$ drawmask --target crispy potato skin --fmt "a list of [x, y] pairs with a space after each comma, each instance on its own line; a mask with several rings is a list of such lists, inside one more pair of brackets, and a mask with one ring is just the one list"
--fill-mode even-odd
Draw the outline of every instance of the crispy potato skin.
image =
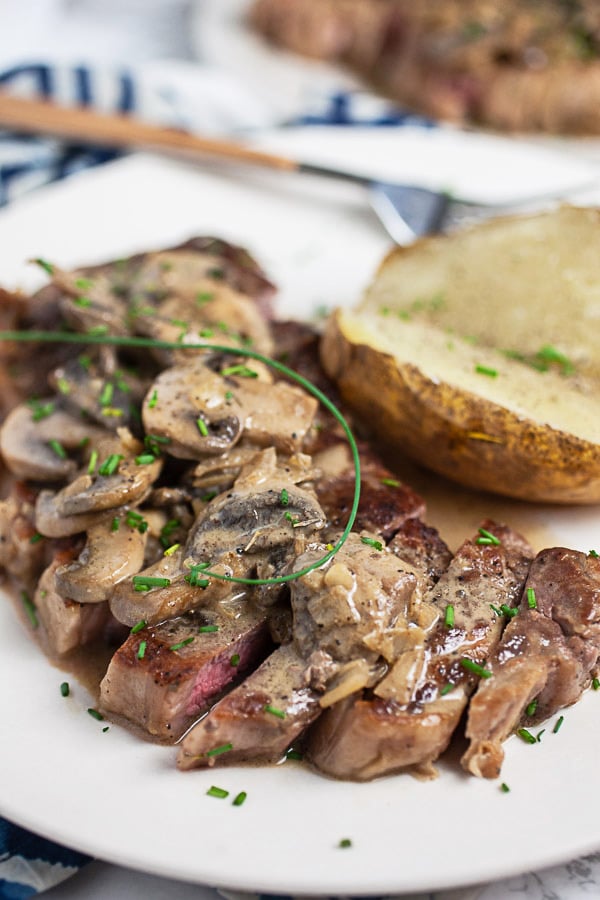
[[388, 444], [396, 446], [425, 466], [466, 486], [524, 500], [564, 504], [594, 504], [600, 502], [600, 446], [518, 416], [507, 409], [473, 393], [458, 389], [447, 382], [430, 380], [416, 367], [367, 345], [351, 341], [344, 332], [338, 314], [334, 312], [329, 321], [321, 343], [322, 362], [327, 374], [336, 381], [346, 403], [369, 423], [376, 434]]

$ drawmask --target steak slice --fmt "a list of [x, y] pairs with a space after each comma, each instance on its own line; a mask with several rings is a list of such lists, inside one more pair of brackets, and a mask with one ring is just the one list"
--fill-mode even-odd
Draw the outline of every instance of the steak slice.
[[101, 685], [100, 698], [102, 710], [122, 716], [158, 738], [176, 741], [239, 674], [245, 671], [263, 656], [270, 644], [266, 614], [255, 610], [249, 603], [235, 604], [231, 610], [221, 603], [216, 603], [153, 626], [147, 626], [131, 634], [113, 656]]
[[559, 548], [543, 550], [533, 562], [519, 611], [506, 627], [502, 640], [487, 664], [493, 677], [481, 682], [470, 706], [466, 732], [470, 745], [462, 760], [463, 767], [473, 774], [488, 778], [499, 776], [504, 754], [501, 744], [519, 724], [530, 725], [542, 721], [563, 707], [575, 703], [589, 684], [600, 654], [600, 560], [580, 552]]
[[76, 551], [57, 552], [54, 560], [41, 575], [34, 596], [34, 604], [38, 618], [41, 623], [47, 647], [53, 655], [62, 656], [78, 647], [84, 646], [108, 635], [118, 634], [120, 627], [112, 615], [107, 602], [83, 603], [64, 598], [56, 589], [56, 573], [66, 563], [72, 561]]
[[[277, 762], [298, 735], [320, 714], [319, 695], [305, 683], [306, 664], [292, 644], [278, 647], [255, 672], [214, 706], [207, 716], [191, 729], [182, 741], [178, 761], [179, 768], [184, 769], [248, 761]], [[221, 748], [229, 749], [215, 755], [214, 751]]]
[[[479, 543], [480, 535], [463, 543], [446, 571], [424, 599], [439, 612], [439, 619], [423, 640], [401, 652], [386, 675], [371, 691], [329, 708], [312, 729], [308, 743], [308, 756], [318, 769], [335, 777], [362, 781], [410, 767], [431, 774], [432, 764], [447, 747], [478, 677], [463, 667], [462, 659], [481, 665], [500, 639], [502, 622], [489, 606], [513, 605], [519, 600], [533, 553], [528, 544], [508, 527], [486, 521], [482, 527], [501, 543]], [[450, 605], [454, 611], [454, 625], [445, 625], [445, 612]], [[423, 562], [428, 569], [427, 551], [423, 548]]]

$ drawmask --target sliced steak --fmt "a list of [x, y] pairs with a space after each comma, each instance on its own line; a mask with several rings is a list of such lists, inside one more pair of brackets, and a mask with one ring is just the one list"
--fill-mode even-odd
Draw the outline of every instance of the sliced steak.
[[40, 540], [35, 525], [35, 512], [36, 492], [23, 482], [14, 482], [9, 494], [5, 500], [0, 501], [0, 567], [27, 588], [31, 588], [43, 569], [48, 563], [48, 541]]
[[504, 754], [501, 744], [516, 727], [540, 722], [561, 708], [576, 702], [589, 684], [600, 654], [600, 559], [562, 547], [541, 551], [532, 564], [519, 612], [507, 625], [501, 642], [486, 664], [493, 676], [481, 682], [470, 706], [466, 732], [470, 745], [462, 760], [463, 766], [473, 774], [489, 778], [498, 777]]
[[63, 597], [56, 589], [56, 571], [69, 562], [77, 554], [72, 551], [57, 552], [56, 558], [41, 575], [33, 600], [37, 616], [41, 624], [48, 648], [53, 655], [61, 656], [79, 647], [89, 644], [110, 634], [112, 636], [119, 633], [119, 628], [106, 602], [92, 603], [80, 603]]
[[[477, 543], [489, 539], [479, 535], [461, 546], [444, 574], [425, 597], [429, 607], [438, 608], [439, 619], [426, 636], [398, 655], [386, 675], [371, 692], [328, 709], [312, 729], [308, 747], [309, 757], [316, 767], [328, 774], [347, 779], [365, 780], [409, 767], [418, 767], [423, 772], [431, 771], [433, 761], [446, 749], [479, 676], [464, 667], [462, 660], [482, 665], [501, 637], [502, 620], [490, 607], [512, 606], [519, 601], [533, 552], [525, 541], [507, 527], [485, 521], [483, 528], [501, 543]], [[450, 605], [454, 611], [454, 625], [446, 625], [446, 610]], [[426, 569], [430, 568], [424, 547], [423, 556]]]
[[399, 558], [411, 564], [427, 581], [429, 587], [433, 587], [448, 568], [452, 559], [452, 553], [436, 529], [423, 523], [420, 518], [410, 517], [402, 524], [388, 545]]
[[278, 647], [255, 672], [214, 706], [207, 716], [189, 731], [182, 741], [178, 761], [179, 768], [184, 769], [249, 761], [276, 762], [293, 742], [321, 712], [318, 694], [305, 684], [306, 664], [291, 644]]
[[237, 604], [229, 610], [226, 602], [190, 612], [155, 626], [147, 626], [131, 634], [114, 655], [101, 685], [101, 705], [104, 710], [124, 717], [156, 737], [167, 740], [177, 740], [185, 731], [236, 678], [263, 657], [270, 645], [266, 614], [255, 610], [249, 603]]

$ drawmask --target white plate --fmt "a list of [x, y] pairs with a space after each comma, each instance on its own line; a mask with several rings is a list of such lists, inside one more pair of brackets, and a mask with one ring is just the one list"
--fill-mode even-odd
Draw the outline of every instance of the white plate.
[[[600, 847], [600, 771], [596, 762], [600, 735], [599, 695], [592, 692], [568, 712], [559, 735], [548, 732], [536, 747], [509, 739], [503, 778], [512, 790], [502, 794], [497, 783], [467, 778], [452, 761], [443, 762], [439, 779], [424, 784], [403, 775], [363, 785], [335, 782], [291, 763], [271, 768], [237, 768], [181, 773], [174, 770], [174, 750], [145, 743], [115, 725], [108, 732], [85, 712], [94, 700], [76, 683], [68, 700], [59, 695], [63, 673], [51, 667], [32, 642], [9, 604], [0, 605], [0, 813], [46, 836], [111, 861], [166, 876], [240, 889], [307, 894], [369, 894], [442, 888], [487, 880], [559, 862]], [[21, 260], [40, 255], [65, 265], [123, 255], [141, 248], [170, 243], [196, 233], [213, 233], [247, 244], [282, 287], [282, 310], [304, 316], [322, 303], [354, 303], [388, 244], [354, 187], [319, 195], [312, 184], [268, 176], [220, 177], [140, 155], [77, 177], [29, 197], [0, 214], [0, 281], [6, 284], [33, 283]], [[550, 532], [553, 540], [585, 550], [600, 546], [600, 516], [597, 510], [543, 509], [473, 497], [462, 491], [439, 492], [426, 488], [434, 523], [459, 518], [467, 529], [486, 511], [532, 529], [539, 543]], [[243, 807], [205, 795], [211, 784], [249, 795]], [[352, 848], [339, 849], [341, 838], [351, 838]]]

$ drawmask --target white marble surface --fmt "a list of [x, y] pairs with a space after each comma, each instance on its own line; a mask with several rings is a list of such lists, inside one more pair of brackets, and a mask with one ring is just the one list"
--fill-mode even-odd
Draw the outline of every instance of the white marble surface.
[[[600, 897], [600, 852], [568, 864], [490, 884], [434, 893], [403, 895], [403, 900], [506, 900], [513, 897], [525, 900], [581, 900]], [[133, 900], [223, 900], [223, 896], [211, 888], [148, 875], [121, 867], [94, 861], [76, 875], [45, 893], [46, 900]], [[255, 895], [227, 894], [228, 900], [255, 900]]]
[[[23, 4], [22, 0], [0, 0], [0, 66], [28, 57], [52, 54], [56, 57], [77, 57], [88, 61], [129, 60], [173, 57], [186, 58], [190, 53], [186, 38], [186, 0], [35, 0], [30, 4]], [[49, 900], [166, 900], [222, 900], [214, 889], [145, 874], [103, 862], [92, 862], [75, 875], [45, 893]], [[512, 896], [530, 900], [578, 900], [600, 896], [600, 852], [579, 860], [537, 873], [529, 873], [500, 882], [431, 894], [411, 895], [410, 900], [504, 900]], [[53, 42], [48, 41], [49, 30], [54, 35]], [[459, 852], [469, 852], [464, 844]]]

